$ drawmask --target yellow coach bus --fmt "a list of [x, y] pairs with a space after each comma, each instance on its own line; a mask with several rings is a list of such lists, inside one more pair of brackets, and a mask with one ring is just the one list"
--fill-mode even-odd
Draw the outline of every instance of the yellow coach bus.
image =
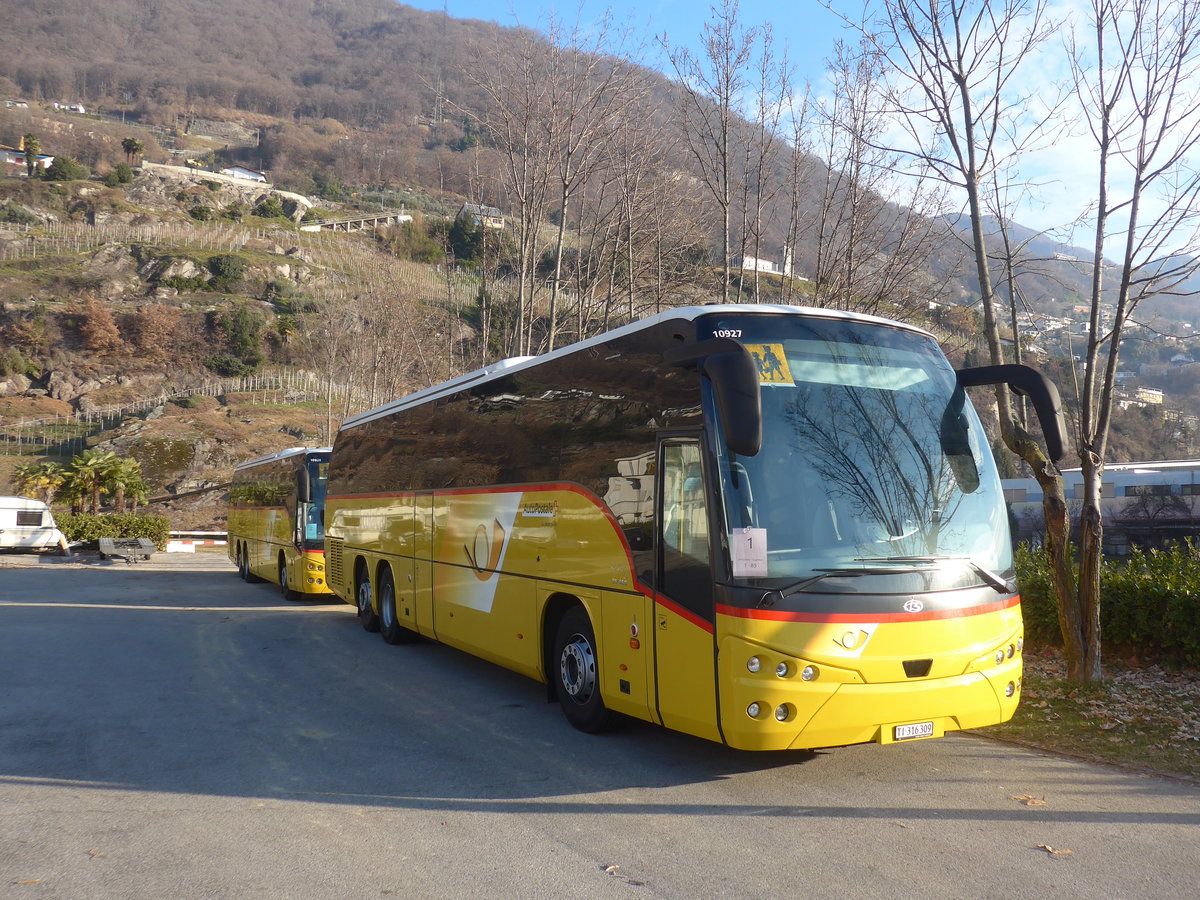
[[299, 446], [242, 463], [236, 467], [229, 494], [228, 529], [228, 553], [243, 580], [250, 582], [269, 581], [277, 583], [286, 599], [293, 600], [312, 595], [330, 595], [325, 572], [324, 506], [331, 448], [309, 449]]
[[326, 520], [330, 587], [357, 608], [362, 625], [396, 644], [424, 635], [544, 682], [572, 724], [583, 731], [602, 731], [621, 713], [742, 749], [772, 750], [920, 739], [1007, 720], [1019, 703], [1023, 634], [1004, 499], [988, 443], [963, 387], [1005, 381], [1034, 400], [1051, 455], [1061, 457], [1062, 421], [1055, 389], [1033, 369], [1013, 365], [955, 372], [925, 331], [881, 319], [783, 306], [711, 306], [673, 310], [540, 357], [506, 361], [345, 420], [333, 446]]

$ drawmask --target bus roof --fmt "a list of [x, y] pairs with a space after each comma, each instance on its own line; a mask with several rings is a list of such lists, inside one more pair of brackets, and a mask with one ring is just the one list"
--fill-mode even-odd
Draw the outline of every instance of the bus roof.
[[702, 316], [740, 314], [782, 314], [868, 323], [906, 330], [932, 337], [928, 331], [915, 326], [879, 317], [828, 309], [776, 304], [715, 304], [674, 308], [539, 356], [529, 356], [509, 358], [397, 399], [345, 419], [338, 430], [346, 430], [476, 384], [482, 384], [509, 372], [516, 371], [601, 343], [646, 329], [665, 321], [681, 319], [693, 321]]
[[240, 463], [235, 468], [234, 472], [285, 459], [299, 454], [320, 453], [331, 453], [332, 447], [311, 448], [300, 447], [293, 447]]

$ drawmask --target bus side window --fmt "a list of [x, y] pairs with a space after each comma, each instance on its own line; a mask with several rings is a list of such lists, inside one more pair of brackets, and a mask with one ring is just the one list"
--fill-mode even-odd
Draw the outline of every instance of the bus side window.
[[698, 443], [694, 441], [679, 441], [663, 444], [662, 503], [660, 520], [662, 524], [662, 547], [660, 589], [668, 597], [707, 619], [712, 619], [712, 571], [710, 551], [707, 504]]

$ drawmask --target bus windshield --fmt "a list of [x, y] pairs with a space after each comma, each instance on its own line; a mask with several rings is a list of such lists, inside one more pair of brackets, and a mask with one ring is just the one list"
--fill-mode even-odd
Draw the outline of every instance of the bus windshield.
[[763, 440], [760, 452], [752, 457], [733, 454], [718, 439], [719, 476], [727, 544], [734, 583], [783, 591], [874, 593], [944, 590], [988, 584], [1003, 591], [1013, 568], [1008, 523], [1000, 482], [978, 418], [956, 383], [954, 372], [934, 341], [926, 335], [870, 323], [830, 319], [728, 315], [704, 324], [714, 334], [734, 334], [757, 361], [763, 412]]
[[328, 458], [310, 458], [305, 462], [309, 472], [311, 495], [311, 503], [300, 504], [304, 518], [304, 545], [306, 549], [323, 549], [325, 536], [324, 529], [324, 513], [326, 498], [329, 464]]

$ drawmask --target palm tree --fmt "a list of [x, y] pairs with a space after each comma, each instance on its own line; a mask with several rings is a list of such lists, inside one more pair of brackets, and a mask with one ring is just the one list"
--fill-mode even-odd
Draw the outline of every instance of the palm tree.
[[34, 134], [28, 133], [23, 136], [22, 143], [22, 149], [24, 151], [28, 177], [34, 177], [38, 165], [40, 150], [40, 141]]
[[121, 145], [131, 165], [135, 158], [144, 152], [144, 146], [143, 142], [133, 137], [128, 137], [121, 140]]
[[149, 487], [141, 477], [140, 472], [137, 477], [131, 480], [126, 484], [125, 493], [126, 498], [130, 505], [130, 513], [136, 513], [139, 505], [145, 503], [148, 497]]
[[68, 504], [72, 514], [82, 513], [86, 502], [89, 496], [71, 476], [67, 471], [65, 480], [57, 496], [60, 501]]
[[68, 480], [77, 491], [80, 497], [88, 498], [91, 512], [100, 513], [101, 495], [107, 492], [106, 482], [111, 468], [119, 461], [115, 453], [92, 448], [84, 451], [74, 458], [68, 468]]
[[105, 477], [105, 490], [113, 495], [114, 511], [119, 514], [124, 513], [127, 499], [131, 491], [140, 486], [144, 494], [145, 486], [141, 476], [141, 464], [136, 459], [117, 459], [107, 470]]
[[50, 504], [66, 478], [66, 474], [61, 464], [53, 462], [23, 463], [15, 468], [13, 474], [13, 481], [17, 489], [22, 495], [41, 500]]

